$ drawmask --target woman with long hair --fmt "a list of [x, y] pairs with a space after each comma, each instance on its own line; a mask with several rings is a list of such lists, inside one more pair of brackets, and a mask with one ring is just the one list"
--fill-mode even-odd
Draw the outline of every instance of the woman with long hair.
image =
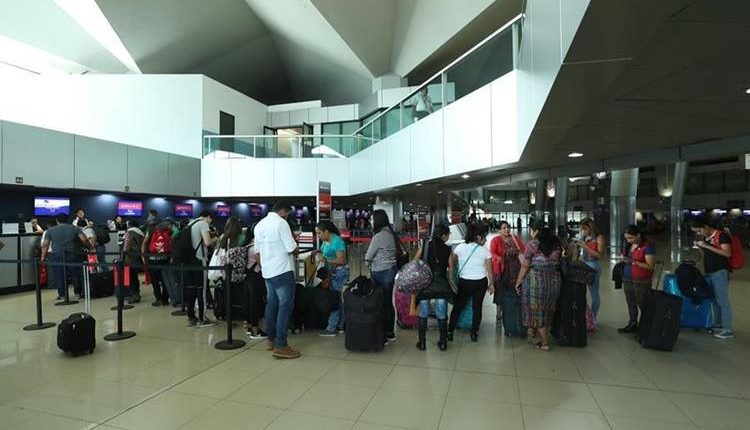
[[542, 221], [536, 221], [530, 228], [532, 240], [526, 245], [526, 250], [522, 256], [522, 263], [515, 286], [516, 290], [521, 296], [522, 317], [525, 325], [530, 329], [538, 340], [537, 347], [544, 351], [549, 351], [549, 328], [553, 319], [560, 290], [561, 282], [560, 270], [561, 248], [559, 240]]
[[648, 242], [638, 226], [632, 224], [626, 228], [624, 235], [626, 242], [622, 257], [626, 264], [623, 273], [623, 288], [629, 312], [629, 323], [624, 327], [617, 330], [621, 333], [637, 333], [639, 310], [643, 309], [648, 291], [651, 287], [655, 262], [655, 246]]
[[[316, 224], [315, 228], [317, 236], [321, 242], [319, 253], [325, 263], [327, 269], [329, 274], [332, 289], [340, 294], [349, 277], [349, 268], [347, 264], [345, 243], [341, 237], [338, 228], [330, 221], [322, 221]], [[320, 333], [320, 336], [330, 337], [335, 336], [339, 332], [343, 331], [343, 305], [336, 310], [331, 312], [326, 330]]]
[[602, 269], [600, 261], [604, 258], [606, 249], [606, 241], [604, 236], [592, 218], [585, 218], [581, 223], [583, 245], [581, 248], [581, 258], [584, 263], [596, 271], [596, 275], [593, 283], [587, 286], [591, 297], [591, 303], [592, 313], [596, 319], [600, 308], [600, 294], [599, 290], [600, 282], [600, 277]]
[[447, 225], [437, 224], [429, 242], [418, 250], [415, 258], [423, 258], [430, 268], [433, 275], [433, 282], [423, 290], [419, 292], [416, 299], [419, 305], [418, 341], [416, 345], [418, 349], [424, 351], [426, 347], [426, 332], [430, 301], [435, 299], [435, 311], [438, 322], [440, 337], [437, 344], [439, 349], [444, 352], [447, 348], [447, 302], [453, 298], [453, 292], [448, 281], [448, 271], [451, 249], [446, 243], [450, 237], [450, 231]]
[[366, 253], [365, 260], [370, 270], [372, 279], [376, 286], [383, 289], [384, 295], [385, 336], [387, 341], [391, 342], [395, 340], [395, 311], [393, 305], [393, 289], [397, 268], [397, 256], [403, 253], [401, 243], [391, 225], [385, 210], [374, 210], [372, 215], [373, 221], [373, 236]]
[[492, 258], [493, 275], [495, 279], [495, 284], [497, 289], [494, 300], [497, 310], [497, 317], [499, 323], [502, 311], [501, 304], [502, 294], [510, 292], [515, 294], [515, 282], [521, 267], [521, 256], [525, 251], [526, 248], [521, 238], [511, 233], [511, 226], [507, 221], [503, 220], [499, 222], [500, 234], [492, 239], [490, 246], [490, 251]]
[[449, 341], [453, 341], [453, 334], [458, 322], [459, 315], [467, 305], [473, 306], [472, 323], [470, 338], [475, 343], [478, 339], [478, 332], [482, 318], [482, 306], [485, 295], [488, 289], [494, 295], [494, 281], [490, 251], [485, 247], [486, 239], [486, 227], [480, 223], [469, 223], [464, 243], [459, 244], [452, 253], [449, 265], [449, 273], [458, 278], [457, 287], [458, 295], [450, 316], [449, 328], [447, 336]]

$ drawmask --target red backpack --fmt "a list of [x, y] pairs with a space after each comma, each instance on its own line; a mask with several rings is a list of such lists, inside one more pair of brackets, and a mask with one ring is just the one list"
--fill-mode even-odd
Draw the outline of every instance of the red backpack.
[[149, 244], [149, 254], [164, 254], [169, 255], [171, 251], [171, 245], [172, 239], [170, 230], [156, 230], [152, 232], [151, 238]]
[[[743, 268], [745, 264], [744, 252], [741, 240], [738, 235], [734, 235], [729, 232], [727, 232], [731, 239], [731, 250], [732, 254], [728, 261], [729, 266], [731, 270], [739, 270]], [[714, 236], [713, 246], [720, 247], [720, 233]]]

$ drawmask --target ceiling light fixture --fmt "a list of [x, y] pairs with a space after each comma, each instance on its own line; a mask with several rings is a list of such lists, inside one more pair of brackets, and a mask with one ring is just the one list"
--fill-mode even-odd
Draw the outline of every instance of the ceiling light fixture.
[[579, 152], [572, 152], [568, 154], [569, 159], [570, 158], [578, 158], [583, 157], [584, 154]]
[[750, 88], [747, 88], [745, 91], [746, 94], [750, 95]]
[[420, 183], [416, 184], [416, 187], [421, 187], [422, 185], [423, 184]]
[[506, 200], [505, 199], [504, 204], [508, 204], [509, 205], [513, 204], [513, 201], [511, 200]]
[[469, 179], [471, 176], [467, 174], [463, 174], [461, 177], [464, 179]]
[[82, 28], [87, 32], [108, 51], [132, 72], [140, 74], [142, 73], [140, 69], [125, 46], [97, 4], [95, 0], [54, 0], [55, 4], [73, 19]]
[[444, 193], [441, 191], [436, 192], [439, 194], [440, 194]]

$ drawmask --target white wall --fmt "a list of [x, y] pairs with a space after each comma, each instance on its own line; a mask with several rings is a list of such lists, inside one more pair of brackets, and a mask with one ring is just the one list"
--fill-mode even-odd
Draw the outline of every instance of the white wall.
[[267, 120], [267, 106], [210, 78], [202, 76], [203, 94], [202, 129], [212, 133], [219, 133], [219, 112], [222, 111], [235, 116], [235, 134], [242, 135], [256, 135], [263, 134], [263, 128]]
[[95, 75], [87, 75], [3, 77], [0, 81], [0, 119], [27, 125], [197, 158], [201, 157], [202, 87], [200, 75]]

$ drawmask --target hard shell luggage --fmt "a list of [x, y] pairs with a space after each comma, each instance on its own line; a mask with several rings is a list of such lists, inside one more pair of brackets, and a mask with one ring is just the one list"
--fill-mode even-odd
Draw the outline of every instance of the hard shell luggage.
[[405, 329], [410, 329], [415, 328], [418, 324], [418, 315], [412, 309], [412, 302], [414, 294], [398, 291], [394, 291], [393, 301], [396, 312], [397, 323], [400, 328]]
[[[236, 321], [248, 319], [244, 313], [243, 304], [243, 300], [246, 294], [243, 284], [233, 284], [231, 289], [232, 320]], [[215, 294], [214, 315], [217, 320], [226, 320], [226, 299], [224, 282], [222, 281], [215, 289]]]
[[560, 346], [586, 347], [587, 343], [586, 310], [587, 305], [586, 298], [586, 284], [575, 282], [562, 282], [554, 319], [553, 320], [552, 333]]
[[343, 296], [345, 323], [345, 346], [347, 350], [356, 351], [381, 351], [385, 344], [385, 337], [383, 307], [383, 290], [379, 288], [372, 288], [360, 294], [356, 289], [350, 288], [345, 291]]
[[664, 291], [677, 297], [681, 297], [683, 301], [680, 320], [681, 320], [681, 327], [686, 328], [702, 328], [709, 329], [712, 325], [712, 305], [710, 299], [704, 299], [697, 305], [691, 300], [684, 296], [678, 285], [676, 275], [669, 273], [664, 274], [663, 287]]
[[521, 301], [520, 297], [512, 289], [504, 289], [501, 295], [502, 318], [503, 330], [506, 337], [520, 337], [525, 335], [526, 331], [522, 324]]
[[638, 333], [636, 339], [645, 348], [657, 349], [667, 351], [672, 351], [679, 335], [681, 314], [683, 303], [683, 299], [679, 297], [663, 291], [655, 290], [649, 290], [639, 322], [638, 327]]
[[111, 297], [114, 293], [114, 282], [113, 273], [109, 270], [104, 272], [97, 272], [89, 274], [91, 293], [91, 297], [94, 298]]

